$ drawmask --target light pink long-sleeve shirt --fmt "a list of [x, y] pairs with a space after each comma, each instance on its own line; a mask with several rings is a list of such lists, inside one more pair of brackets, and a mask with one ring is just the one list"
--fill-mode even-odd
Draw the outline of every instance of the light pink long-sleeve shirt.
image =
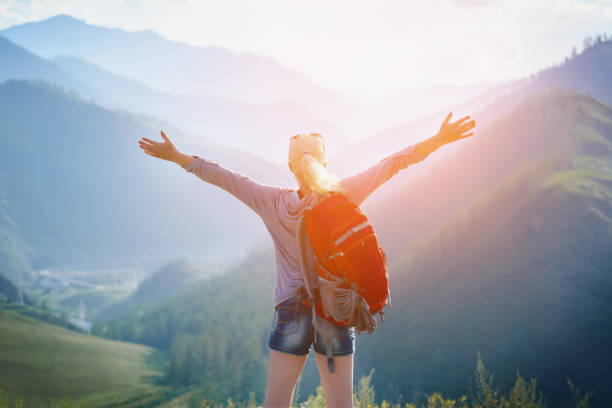
[[[311, 191], [300, 199], [295, 189], [258, 183], [246, 176], [223, 167], [217, 163], [194, 155], [194, 160], [182, 167], [207, 182], [221, 187], [243, 202], [261, 217], [272, 238], [275, 247], [277, 271], [274, 301], [276, 306], [295, 295], [297, 290], [303, 283], [296, 238], [297, 223], [304, 210], [312, 205], [315, 197]], [[357, 174], [341, 180], [341, 184], [345, 188], [349, 199], [359, 205], [375, 190], [399, 171], [410, 165], [423, 160], [426, 156], [422, 153], [416, 152], [417, 142], [381, 160], [376, 164]]]

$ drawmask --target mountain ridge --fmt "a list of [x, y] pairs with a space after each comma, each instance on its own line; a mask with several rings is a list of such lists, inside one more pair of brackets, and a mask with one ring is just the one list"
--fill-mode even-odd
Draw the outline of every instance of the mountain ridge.
[[[562, 83], [548, 91], [538, 80], [538, 75], [530, 80], [511, 85], [512, 89], [490, 104], [471, 115], [478, 122], [475, 135], [465, 140], [443, 147], [422, 162], [405, 170], [403, 174], [383, 185], [373, 198], [365, 204], [365, 208], [383, 235], [395, 236], [401, 232], [400, 224], [392, 220], [402, 219], [411, 226], [402, 244], [411, 245], [412, 239], [438, 227], [458, 210], [464, 208], [470, 198], [481, 189], [491, 187], [498, 178], [513, 168], [526, 154], [516, 142], [522, 138], [526, 147], [542, 149], [537, 139], [538, 133], [534, 129], [541, 127], [541, 120], [550, 121], [549, 117], [537, 115], [525, 108], [525, 102], [553, 92], [580, 92], [580, 89], [570, 90]], [[375, 150], [379, 145], [397, 145], [405, 133], [430, 129], [430, 133], [437, 131], [439, 125], [435, 115], [390, 131], [362, 144], [362, 153]], [[390, 239], [384, 243], [388, 246], [390, 259], [402, 252], [401, 245]], [[602, 48], [612, 50], [612, 41], [607, 41], [586, 51], [576, 59]], [[497, 132], [492, 131], [494, 123], [502, 121], [511, 116], [516, 118], [518, 124], [506, 120], [503, 127], [497, 126]], [[402, 207], [385, 205], [390, 201], [397, 202], [403, 198], [406, 204]], [[596, 64], [592, 69], [599, 69], [599, 78], [607, 72]], [[554, 73], [572, 63], [570, 59], [562, 67], [553, 68]], [[486, 172], [478, 172], [478, 166], [488, 168]], [[522, 116], [516, 116], [515, 109], [522, 109]], [[544, 113], [543, 108], [532, 103], [533, 107]], [[470, 113], [460, 110], [455, 117]], [[531, 125], [521, 118], [532, 118]], [[405, 199], [417, 193], [416, 199]], [[593, 87], [598, 82], [593, 79]], [[497, 140], [496, 144], [487, 140]], [[548, 139], [540, 138], [542, 142]]]
[[[391, 113], [383, 106], [373, 109], [339, 92], [319, 85], [297, 70], [285, 67], [269, 57], [247, 52], [235, 54], [221, 48], [194, 46], [160, 37], [141, 38], [131, 32], [90, 25], [83, 21], [73, 21], [65, 27], [61, 26], [62, 19], [53, 24], [46, 20], [13, 26], [0, 32], [15, 42], [46, 58], [62, 55], [78, 56], [110, 72], [143, 82], [152, 89], [171, 93], [192, 92], [255, 103], [283, 100], [295, 100], [303, 104], [318, 117], [340, 129], [352, 140], [358, 140], [404, 118], [401, 111]], [[157, 61], [153, 65], [147, 61]]]
[[[109, 111], [49, 85], [18, 81], [10, 81], [0, 84], [0, 107], [7, 115], [0, 125], [0, 137], [3, 147], [0, 151], [0, 172], [13, 175], [6, 179], [5, 192], [10, 199], [11, 216], [21, 230], [21, 236], [36, 251], [33, 268], [50, 267], [61, 259], [63, 263], [94, 262], [110, 257], [114, 259], [132, 259], [138, 252], [147, 257], [216, 254], [239, 254], [254, 243], [267, 238], [263, 224], [248, 207], [217, 187], [206, 183], [172, 163], [162, 162], [142, 154], [136, 142], [139, 137], [158, 132], [131, 114]], [[183, 149], [222, 163], [235, 171], [246, 173], [260, 182], [283, 185], [290, 181], [289, 169], [282, 173], [277, 166], [238, 150], [198, 142], [198, 144], [181, 144]], [[203, 232], [218, 230], [214, 237]], [[189, 139], [177, 130], [175, 136]], [[230, 219], [218, 215], [229, 213], [233, 215]], [[156, 225], [150, 226], [149, 219], [156, 219]], [[38, 118], [31, 122], [32, 112]], [[45, 201], [45, 206], [40, 205], [41, 196]], [[172, 215], [160, 218], [158, 214]]]

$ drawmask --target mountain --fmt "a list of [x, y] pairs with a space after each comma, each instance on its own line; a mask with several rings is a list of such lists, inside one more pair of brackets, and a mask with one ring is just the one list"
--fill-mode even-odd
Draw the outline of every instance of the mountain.
[[347, 142], [347, 137], [341, 130], [321, 120], [300, 103], [293, 101], [280, 101], [264, 103], [250, 103], [192, 93], [167, 93], [153, 90], [140, 82], [114, 74], [76, 57], [57, 57], [47, 61], [0, 35], [0, 58], [6, 62], [0, 69], [0, 82], [10, 79], [38, 79], [54, 83], [104, 107], [116, 110], [126, 110], [155, 117], [181, 129], [200, 135], [210, 142], [233, 146], [256, 153], [280, 163], [285, 164], [289, 136], [299, 132], [315, 129], [331, 136], [326, 139], [330, 149], [337, 150]]
[[[485, 88], [482, 92], [450, 108], [456, 119], [468, 114], [477, 119], [479, 128], [484, 128], [496, 119], [532, 96], [553, 89], [558, 89], [590, 95], [597, 99], [607, 103], [612, 103], [612, 86], [608, 79], [612, 64], [612, 41], [603, 41], [566, 60], [560, 65], [547, 68], [527, 78]], [[441, 110], [412, 121], [402, 123], [379, 132], [357, 143], [337, 155], [331, 161], [341, 163], [334, 169], [344, 171], [342, 164], [348, 162], [351, 157], [353, 161], [366, 163], [378, 160], [382, 154], [390, 154], [411, 143], [419, 141], [434, 135], [448, 111]], [[356, 171], [355, 167], [349, 170]]]
[[150, 30], [132, 32], [92, 25], [67, 15], [59, 15], [42, 21], [22, 24], [2, 30], [1, 34], [44, 58], [49, 58], [61, 55], [77, 56], [113, 73], [141, 81], [151, 88], [170, 93], [195, 93], [255, 103], [295, 100], [306, 104], [315, 114], [324, 120], [332, 122], [341, 115], [346, 118], [344, 123], [357, 113], [357, 106], [346, 101], [341, 95], [317, 85], [299, 73], [283, 67], [271, 58], [245, 52], [238, 54], [219, 47], [200, 47], [169, 40]]
[[52, 63], [41, 58], [33, 54], [22, 47], [17, 45], [5, 37], [0, 34], [0, 53], [3, 63], [0, 67], [0, 82], [10, 79], [41, 79], [61, 85], [65, 87], [87, 92], [87, 86], [78, 81]]
[[92, 25], [67, 15], [59, 15], [42, 21], [22, 24], [2, 30], [3, 35], [44, 58], [48, 58], [63, 55], [78, 56], [114, 73], [120, 73], [130, 78], [137, 78], [152, 88], [168, 92], [201, 93], [255, 102], [291, 99], [288, 87], [276, 86], [284, 83], [291, 89], [307, 92], [318, 92], [331, 97], [331, 92], [315, 85], [301, 75], [284, 68], [272, 59], [248, 53], [237, 54], [219, 47], [198, 47], [168, 40], [150, 30], [131, 32]]
[[612, 40], [604, 41], [600, 39], [580, 53], [570, 58], [566, 58], [563, 63], [543, 70], [530, 78], [530, 86], [540, 90], [546, 90], [552, 88], [560, 88], [589, 95], [608, 104], [612, 104], [612, 81], [610, 81], [610, 72], [612, 72]]
[[[34, 320], [9, 311], [0, 310], [0, 381], [3, 393], [3, 402], [12, 407], [14, 398], [21, 397], [25, 406], [52, 406], [68, 404], [75, 400], [80, 400], [79, 406], [110, 406], [120, 400], [125, 407], [153, 407], [172, 396], [162, 387], [153, 384], [152, 379], [159, 376], [158, 370], [146, 362], [154, 350], [144, 346], [101, 339]], [[4, 397], [8, 395], [8, 402]]]
[[[15, 81], [0, 83], [0, 109], [4, 114], [0, 126], [0, 174], [12, 174], [5, 181], [5, 191], [13, 222], [19, 226], [21, 236], [35, 253], [32, 258], [34, 268], [73, 264], [90, 264], [112, 259], [129, 261], [143, 257], [154, 259], [172, 259], [178, 256], [237, 255], [257, 241], [269, 239], [260, 220], [248, 207], [217, 187], [204, 182], [173, 163], [164, 162], [143, 154], [136, 141], [143, 136], [159, 139], [159, 124], [147, 118], [106, 110], [49, 85]], [[184, 151], [206, 157], [264, 183], [284, 185], [290, 182], [290, 173], [244, 152], [198, 142], [177, 145]], [[193, 136], [168, 128], [167, 133], [176, 140], [194, 140]]]
[[94, 100], [107, 108], [122, 109], [154, 116], [182, 129], [202, 135], [209, 141], [238, 148], [249, 151], [274, 162], [285, 165], [288, 147], [288, 140], [291, 135], [304, 131], [316, 130], [330, 136], [326, 140], [328, 149], [337, 150], [347, 143], [347, 136], [343, 131], [317, 117], [301, 103], [292, 100], [256, 103], [251, 103], [194, 93], [172, 93], [156, 91], [139, 82], [112, 73], [76, 57], [61, 56], [49, 60], [64, 71], [83, 82], [93, 89]]
[[[587, 97], [573, 94], [554, 93], [531, 99], [491, 126], [481, 146], [480, 163], [472, 162], [467, 149], [462, 152], [464, 172], [457, 173], [457, 168], [448, 168], [455, 184], [488, 172], [493, 165], [515, 157], [519, 164], [502, 181], [473, 199], [470, 205], [440, 231], [422, 238], [391, 266], [392, 309], [378, 336], [364, 336], [359, 345], [358, 373], [376, 366], [375, 388], [383, 394], [408, 397], [441, 389], [456, 392], [465, 385], [456, 380], [469, 374], [470, 362], [479, 350], [503, 383], [510, 384], [518, 369], [522, 375], [538, 379], [552, 407], [569, 407], [571, 402], [566, 376], [584, 390], [595, 390], [592, 406], [608, 406], [612, 400], [612, 378], [607, 350], [612, 346], [612, 308], [609, 303], [612, 291], [612, 108]], [[406, 232], [411, 224], [402, 221]], [[499, 150], [502, 140], [504, 155]]]
[[[448, 111], [440, 109], [410, 121], [405, 121], [377, 132], [344, 150], [330, 160], [330, 166], [339, 173], [354, 172], [360, 169], [359, 164], [375, 162], [385, 155], [393, 153], [409, 144], [423, 140], [435, 134], [438, 130], [441, 122], [449, 111], [453, 111], [455, 120], [468, 114], [477, 119], [478, 128], [482, 129], [533, 95], [554, 89], [558, 89], [590, 95], [597, 99], [607, 103], [612, 103], [612, 86], [608, 76], [612, 69], [612, 41], [601, 41], [579, 54], [565, 60], [562, 64], [547, 68], [526, 78], [481, 88], [477, 87], [473, 91], [481, 90], [463, 101], [457, 101], [449, 105]], [[357, 163], [357, 167], [353, 166], [346, 163]]]
[[[442, 121], [449, 112], [453, 112], [453, 121], [466, 115], [470, 115], [478, 120], [478, 129], [486, 126], [501, 114], [524, 100], [526, 96], [520, 98], [510, 98], [522, 88], [526, 80], [517, 80], [488, 87], [475, 87], [466, 89], [466, 96], [481, 89], [483, 91], [462, 100], [457, 92], [451, 92], [455, 101], [449, 104], [443, 103], [448, 97], [440, 97], [437, 107], [426, 114], [417, 116], [409, 120], [405, 119], [412, 117], [407, 113], [403, 121], [387, 126], [363, 139], [351, 144], [332, 156], [329, 161], [329, 168], [340, 175], [345, 176], [361, 171], [366, 167], [395, 152], [404, 148], [408, 145], [424, 140], [432, 136], [437, 132]], [[420, 93], [425, 98], [432, 97], [426, 91], [421, 89]], [[420, 167], [430, 167], [431, 158]], [[445, 94], [442, 89], [439, 94]]]
[[[304, 111], [304, 107], [328, 126], [319, 129], [319, 122], [296, 122], [284, 136], [289, 136], [300, 132], [311, 131], [323, 132], [332, 139], [358, 140], [390, 126], [421, 115], [425, 105], [422, 98], [416, 98], [415, 93], [421, 93], [430, 98], [435, 95], [443, 107], [451, 101], [467, 99], [481, 88], [438, 88], [425, 91], [421, 89], [409, 89], [396, 94], [370, 95], [367, 102], [363, 102], [363, 95], [348, 95], [319, 86], [297, 71], [285, 68], [271, 58], [246, 52], [235, 53], [219, 47], [200, 47], [169, 40], [150, 30], [132, 32], [93, 25], [66, 15], [59, 15], [45, 20], [23, 24], [4, 29], [0, 33], [16, 43], [45, 58], [61, 56], [76, 57], [112, 73], [141, 82], [153, 90], [174, 94], [193, 94], [255, 104], [280, 103], [282, 107], [270, 120], [282, 121], [285, 116], [288, 120]], [[404, 110], [398, 108], [398, 100], [407, 103]]]
[[[477, 121], [476, 133], [473, 137], [442, 147], [422, 162], [403, 171], [379, 189], [363, 206], [377, 228], [390, 258], [397, 256], [413, 245], [417, 239], [435, 230], [464, 208], [476, 194], [493, 186], [517, 168], [525, 158], [553, 141], [552, 137], [542, 138], [554, 119], [531, 110], [522, 104], [527, 100], [540, 94], [551, 88], [586, 93], [595, 88], [607, 89], [609, 85], [606, 80], [612, 47], [612, 41], [600, 43], [569, 60], [561, 66], [542, 71], [528, 80], [517, 81], [492, 90], [454, 110], [454, 119], [470, 113]], [[350, 160], [354, 163], [372, 164], [383, 156], [411, 143], [425, 139], [436, 133], [445, 114], [441, 112], [378, 134], [330, 160], [330, 168], [334, 169], [334, 163], [344, 163]], [[605, 97], [603, 91], [599, 99], [608, 103], [612, 102], [612, 93]], [[577, 68], [589, 65], [581, 73]], [[552, 78], [566, 78], [555, 82]], [[421, 135], [415, 141], [412, 135]], [[514, 108], [521, 110], [511, 114]], [[411, 225], [408, 230], [403, 225]], [[495, 122], [502, 119], [503, 124]]]

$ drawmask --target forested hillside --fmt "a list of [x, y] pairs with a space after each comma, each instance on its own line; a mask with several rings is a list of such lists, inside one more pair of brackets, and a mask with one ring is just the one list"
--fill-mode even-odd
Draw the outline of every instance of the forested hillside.
[[[374, 380], [375, 387], [385, 394], [415, 395], [437, 389], [458, 390], [464, 385], [456, 380], [467, 376], [470, 361], [479, 350], [501, 380], [508, 384], [517, 369], [524, 375], [538, 378], [552, 406], [569, 406], [566, 377], [578, 384], [596, 384], [595, 406], [604, 406], [612, 401], [608, 353], [612, 316], [612, 212], [612, 109], [587, 97], [576, 95], [550, 94], [529, 101], [487, 129], [486, 135], [495, 134], [507, 141], [502, 150], [514, 155], [513, 143], [522, 143], [524, 157], [519, 167], [500, 184], [478, 196], [461, 216], [432, 237], [424, 238], [393, 265], [391, 279], [394, 307], [378, 336], [363, 337], [357, 366], [363, 369], [376, 366], [380, 376]], [[492, 163], [504, 159], [500, 157], [486, 157], [476, 166], [485, 173]], [[525, 139], [521, 123], [530, 123], [539, 130]], [[467, 156], [465, 165], [473, 163]]]
[[253, 254], [242, 263], [224, 274], [201, 282], [145, 313], [132, 312], [127, 316], [100, 328], [99, 334], [112, 338], [141, 343], [167, 351], [170, 358], [165, 377], [168, 384], [179, 386], [196, 386], [209, 400], [224, 401], [230, 397], [238, 401], [248, 399], [250, 391], [254, 391], [258, 402], [263, 399], [267, 376], [267, 337], [272, 324], [274, 279], [275, 268], [273, 251], [265, 250]]

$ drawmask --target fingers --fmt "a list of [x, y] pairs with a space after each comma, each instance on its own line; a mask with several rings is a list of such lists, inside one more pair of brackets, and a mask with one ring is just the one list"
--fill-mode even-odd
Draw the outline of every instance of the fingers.
[[453, 121], [453, 125], [458, 126], [462, 125], [464, 121], [468, 120], [471, 117], [468, 115], [454, 122]]
[[156, 144], [140, 140], [139, 143], [141, 146], [150, 147], [155, 147], [158, 145]]
[[155, 156], [156, 154], [157, 147], [154, 145], [140, 141], [139, 140], [139, 145], [143, 150], [146, 153], [150, 155]]
[[157, 146], [153, 145], [140, 141], [139, 142], [139, 146], [146, 152], [154, 152], [157, 150]]
[[473, 129], [476, 125], [476, 124], [475, 120], [471, 120], [471, 121], [463, 123], [457, 128], [459, 132], [463, 133], [464, 132]]
[[164, 140], [164, 142], [158, 142], [148, 138], [142, 137], [139, 141], [139, 147], [147, 154], [154, 157], [162, 158], [166, 157], [166, 151], [168, 148], [168, 144], [170, 149], [174, 148], [172, 143], [163, 130], [159, 132]]
[[476, 121], [472, 119], [470, 115], [467, 115], [461, 118], [454, 122], [450, 123], [449, 122], [452, 116], [452, 112], [447, 115], [447, 116], [441, 126], [440, 130], [438, 134], [442, 135], [440, 139], [445, 140], [445, 143], [469, 137], [474, 135], [475, 132], [465, 133], [475, 128], [476, 124]]
[[149, 139], [145, 137], [143, 137], [142, 140], [144, 140], [149, 143], [153, 145], [157, 145], [160, 144], [160, 143], [153, 140]]
[[449, 112], [447, 116], [444, 120], [442, 124], [443, 126], [449, 123], [450, 120], [452, 116], [452, 112]]

